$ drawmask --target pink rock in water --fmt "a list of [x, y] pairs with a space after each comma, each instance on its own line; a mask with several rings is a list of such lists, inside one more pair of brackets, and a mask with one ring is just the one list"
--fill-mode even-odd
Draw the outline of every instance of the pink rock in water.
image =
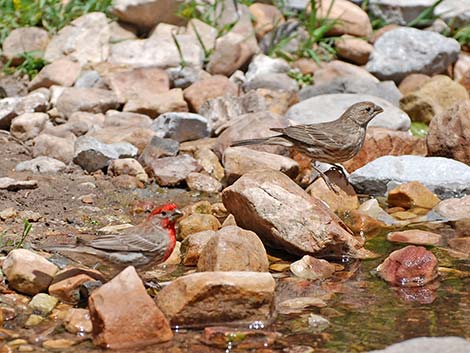
[[384, 262], [377, 267], [377, 271], [382, 278], [393, 285], [407, 287], [420, 287], [434, 280], [438, 275], [437, 267], [438, 263], [437, 259], [431, 252], [420, 246], [409, 246], [392, 252]]
[[141, 280], [132, 265], [124, 270], [110, 281], [92, 293], [89, 299], [89, 307], [90, 315], [93, 326], [93, 340], [96, 345], [114, 349], [134, 348], [171, 340], [173, 336], [169, 323], [152, 299], [147, 293]]

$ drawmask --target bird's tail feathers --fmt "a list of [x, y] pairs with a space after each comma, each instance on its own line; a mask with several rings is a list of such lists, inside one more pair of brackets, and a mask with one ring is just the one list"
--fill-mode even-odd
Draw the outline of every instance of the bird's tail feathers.
[[261, 144], [268, 145], [279, 145], [287, 147], [291, 147], [292, 143], [281, 136], [273, 136], [271, 137], [263, 138], [249, 139], [237, 141], [232, 144], [231, 143], [231, 147], [235, 147], [253, 145], [257, 145]]

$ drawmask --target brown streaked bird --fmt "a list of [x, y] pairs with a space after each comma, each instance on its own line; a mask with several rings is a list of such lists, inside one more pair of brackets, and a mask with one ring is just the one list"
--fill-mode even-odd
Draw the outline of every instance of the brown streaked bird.
[[[321, 123], [290, 126], [285, 128], [272, 128], [271, 130], [281, 134], [265, 138], [241, 140], [236, 142], [231, 145], [231, 147], [261, 144], [285, 146], [293, 150], [304, 154], [316, 161], [328, 163], [333, 165], [342, 172], [342, 169], [335, 164], [349, 160], [359, 152], [363, 145], [365, 138], [367, 125], [375, 116], [383, 112], [383, 108], [369, 101], [352, 104], [337, 120]], [[327, 184], [329, 188], [335, 191], [327, 177], [321, 171], [316, 168], [312, 161], [312, 168], [317, 171]]]

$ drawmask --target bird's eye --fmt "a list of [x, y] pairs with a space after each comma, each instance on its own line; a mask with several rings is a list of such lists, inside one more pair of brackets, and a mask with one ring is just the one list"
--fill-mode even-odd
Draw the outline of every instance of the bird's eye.
[[167, 216], [167, 212], [163, 211], [162, 210], [161, 214], [164, 218], [165, 217]]

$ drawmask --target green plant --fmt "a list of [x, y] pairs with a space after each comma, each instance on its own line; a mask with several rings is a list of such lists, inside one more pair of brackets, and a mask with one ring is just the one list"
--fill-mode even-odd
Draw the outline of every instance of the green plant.
[[20, 55], [23, 60], [19, 66], [15, 67], [11, 67], [11, 59], [6, 63], [3, 68], [3, 72], [7, 74], [12, 74], [16, 72], [20, 72], [22, 74], [28, 75], [29, 79], [34, 78], [38, 73], [47, 63], [41, 56], [40, 52], [33, 51], [31, 52], [26, 52]]
[[438, 0], [435, 2], [430, 6], [424, 10], [414, 19], [407, 24], [407, 26], [412, 27], [423, 27], [431, 25], [438, 16], [434, 15], [434, 12], [435, 8], [444, 0]]
[[423, 137], [422, 138], [426, 137], [428, 129], [428, 125], [422, 122], [413, 122], [411, 123], [410, 132], [411, 132], [413, 136], [419, 137]]
[[22, 248], [24, 244], [24, 242], [29, 234], [32, 228], [32, 224], [26, 219], [24, 219], [23, 223], [24, 225], [22, 235], [19, 243], [17, 244], [16, 244], [15, 248]]
[[0, 45], [14, 28], [36, 26], [42, 27], [49, 31], [54, 33], [78, 17], [84, 14], [95, 11], [108, 13], [112, 0], [71, 0], [67, 1], [57, 0], [0, 0]]
[[[17, 249], [22, 248], [26, 239], [31, 231], [32, 227], [31, 223], [26, 219], [24, 219], [23, 224], [23, 229], [21, 237], [18, 243], [16, 240], [12, 239], [7, 235], [7, 231], [3, 230], [0, 234], [0, 249], [12, 248]], [[7, 237], [10, 239], [5, 239]]]
[[456, 32], [452, 35], [454, 39], [455, 39], [462, 45], [466, 45], [470, 44], [470, 26], [467, 25], [467, 26], [462, 27], [455, 31]]
[[288, 76], [295, 80], [302, 87], [308, 85], [312, 85], [314, 82], [313, 76], [309, 74], [303, 74], [299, 71], [293, 69], [288, 72]]

